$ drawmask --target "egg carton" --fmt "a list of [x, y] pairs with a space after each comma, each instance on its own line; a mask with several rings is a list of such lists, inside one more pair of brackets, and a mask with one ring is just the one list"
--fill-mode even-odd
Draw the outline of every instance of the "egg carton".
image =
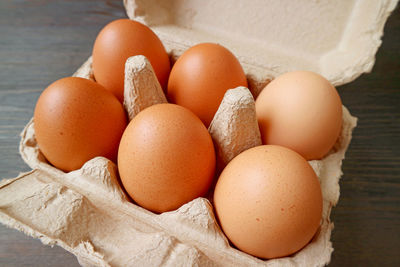
[[[343, 129], [335, 146], [328, 156], [321, 160], [309, 161], [320, 179], [323, 196], [323, 216], [320, 229], [311, 242], [299, 252], [290, 257], [266, 261], [261, 260], [239, 251], [231, 246], [218, 225], [209, 199], [198, 198], [184, 205], [175, 211], [155, 214], [133, 204], [120, 186], [116, 165], [105, 158], [98, 157], [86, 162], [81, 169], [69, 173], [65, 173], [48, 164], [35, 139], [34, 120], [30, 121], [22, 133], [20, 151], [23, 159], [34, 170], [0, 184], [0, 221], [35, 237], [39, 237], [45, 244], [56, 244], [76, 255], [81, 265], [87, 266], [266, 266], [275, 264], [288, 265], [323, 265], [329, 261], [332, 248], [330, 235], [333, 225], [329, 219], [330, 210], [337, 202], [339, 195], [338, 181], [341, 175], [340, 166], [351, 137], [351, 132], [356, 124], [356, 120], [343, 106]], [[256, 118], [254, 100], [249, 90], [243, 86], [227, 91], [209, 128], [210, 133], [216, 146], [218, 163], [220, 169], [242, 150], [262, 144]], [[167, 102], [149, 61], [143, 56], [136, 56], [128, 59], [126, 65], [125, 94], [125, 106], [131, 119], [144, 108], [154, 104]], [[93, 79], [91, 72], [91, 58], [73, 76]]]
[[[0, 222], [41, 240], [44, 244], [60, 246], [76, 255], [80, 264], [86, 266], [320, 266], [328, 264], [333, 250], [330, 238], [333, 225], [329, 218], [332, 207], [336, 205], [339, 197], [339, 180], [342, 174], [341, 165], [357, 120], [343, 106], [343, 124], [341, 133], [333, 149], [321, 160], [309, 161], [320, 181], [323, 195], [323, 214], [319, 230], [310, 242], [300, 251], [288, 257], [268, 260], [257, 259], [232, 247], [216, 222], [210, 198], [197, 198], [174, 211], [155, 214], [132, 203], [121, 187], [116, 166], [109, 160], [99, 157], [89, 161], [80, 169], [69, 173], [65, 173], [49, 165], [37, 146], [32, 119], [21, 133], [20, 153], [23, 159], [33, 170], [14, 178], [0, 182]], [[276, 76], [287, 71], [298, 69], [311, 70], [323, 75], [336, 85], [349, 82], [365, 71], [370, 71], [374, 62], [374, 56], [379, 46], [384, 23], [398, 1], [344, 1], [340, 2], [322, 1], [277, 2], [273, 1], [211, 1], [206, 4], [202, 1], [136, 1], [126, 0], [124, 3], [129, 17], [149, 25], [160, 36], [173, 62], [187, 48], [196, 43], [207, 41], [218, 42], [233, 51], [243, 65], [251, 88], [236, 88], [227, 92], [208, 130], [215, 141], [219, 169], [242, 150], [259, 144], [259, 134], [255, 126], [254, 99], [265, 85]], [[130, 118], [149, 105], [166, 102], [150, 65], [144, 57], [132, 57], [126, 64], [125, 105]], [[90, 57], [74, 75], [93, 80]], [[323, 19], [324, 26], [314, 22]], [[301, 23], [301, 17], [307, 18], [308, 22]], [[334, 31], [332, 38], [325, 32]], [[140, 90], [144, 85], [151, 90]], [[270, 25], [271, 33], [265, 28]]]

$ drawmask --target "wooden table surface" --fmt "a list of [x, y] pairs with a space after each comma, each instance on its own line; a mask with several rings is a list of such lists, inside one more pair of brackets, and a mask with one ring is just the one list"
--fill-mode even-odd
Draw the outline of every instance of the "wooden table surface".
[[[355, 81], [338, 89], [344, 103], [354, 115], [359, 118], [358, 126], [354, 132], [352, 142], [343, 165], [344, 174], [340, 182], [341, 194], [338, 206], [334, 208], [331, 217], [335, 224], [332, 239], [334, 250], [330, 266], [400, 266], [400, 11], [398, 7], [387, 21], [382, 45], [377, 54], [374, 69], [370, 74], [364, 74]], [[26, 1], [1, 0], [0, 5], [0, 178], [16, 177], [20, 172], [28, 171], [29, 167], [22, 161], [18, 152], [19, 134], [32, 115], [35, 103], [42, 90], [50, 83], [62, 77], [71, 75], [90, 54], [95, 37], [100, 29], [109, 21], [126, 16], [121, 1], [59, 1], [42, 0]], [[80, 266], [74, 256], [58, 247], [51, 248], [23, 234], [0, 225], [0, 266]]]

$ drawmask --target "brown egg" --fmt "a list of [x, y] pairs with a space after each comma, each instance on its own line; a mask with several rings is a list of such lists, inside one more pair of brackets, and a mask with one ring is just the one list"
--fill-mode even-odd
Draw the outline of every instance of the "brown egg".
[[168, 84], [168, 98], [170, 102], [186, 107], [195, 113], [203, 122], [208, 127], [221, 102], [226, 91], [239, 86], [243, 86], [247, 87], [247, 81], [243, 70], [239, 62], [233, 54], [227, 49], [221, 45], [210, 43], [203, 43], [192, 47], [182, 54], [172, 68]]
[[244, 151], [232, 160], [223, 171], [217, 182], [214, 194], [214, 203], [216, 214], [222, 229], [230, 241], [239, 249], [254, 256], [267, 259], [287, 256], [299, 250], [309, 242], [319, 227], [322, 214], [322, 197], [320, 185], [315, 173], [307, 161], [297, 153], [284, 147], [269, 145], [267, 146], [260, 146]]
[[130, 57], [137, 55], [143, 55], [148, 58], [162, 87], [166, 90], [170, 68], [170, 64], [168, 55], [163, 45], [160, 40], [152, 30], [139, 22], [128, 19], [119, 19], [107, 24], [99, 33], [95, 41], [93, 49], [93, 70], [96, 81], [115, 94], [122, 103], [123, 99], [125, 61]]
[[342, 124], [342, 103], [340, 97], [335, 89], [328, 80], [316, 73], [305, 71], [288, 72], [278, 77], [265, 87], [256, 100], [256, 111], [262, 137], [263, 144], [271, 144], [284, 146], [292, 149], [299, 153], [308, 160], [319, 159], [328, 153], [335, 143], [340, 133]]
[[92, 81], [86, 79], [74, 77], [69, 77], [58, 80], [47, 87], [40, 96], [37, 102], [34, 113], [34, 126], [37, 142], [41, 151], [49, 162], [56, 167], [64, 171], [70, 171], [78, 169], [87, 161], [97, 156], [102, 156], [116, 162], [118, 145], [123, 132], [127, 124], [125, 112], [121, 104], [113, 94], [100, 85]]
[[207, 193], [214, 176], [215, 164], [215, 155], [213, 143], [210, 135], [198, 117], [186, 108], [172, 104], [158, 104], [145, 109], [136, 116], [129, 124], [124, 133], [119, 147], [118, 158], [119, 172], [123, 186], [135, 202], [146, 209], [159, 213], [176, 209], [183, 204]]

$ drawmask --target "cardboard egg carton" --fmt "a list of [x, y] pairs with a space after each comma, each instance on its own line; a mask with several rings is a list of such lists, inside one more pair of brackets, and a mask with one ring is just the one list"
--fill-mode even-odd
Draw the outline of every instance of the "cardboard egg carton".
[[[4, 180], [0, 183], [0, 222], [41, 240], [44, 244], [58, 245], [76, 255], [80, 264], [85, 266], [321, 266], [329, 263], [333, 249], [330, 240], [333, 224], [329, 218], [332, 207], [337, 203], [339, 196], [339, 180], [342, 174], [341, 165], [357, 120], [343, 106], [343, 124], [341, 133], [333, 149], [321, 160], [309, 161], [320, 180], [323, 196], [323, 214], [320, 228], [309, 244], [293, 255], [278, 259], [264, 260], [253, 257], [232, 247], [217, 224], [210, 198], [197, 198], [174, 211], [155, 214], [132, 203], [119, 184], [117, 168], [111, 161], [100, 157], [90, 160], [80, 169], [69, 173], [65, 173], [49, 165], [37, 146], [32, 119], [21, 133], [20, 153], [23, 159], [33, 170], [14, 179]], [[254, 1], [205, 1], [197, 0], [183, 1], [124, 0], [129, 17], [147, 24], [159, 35], [172, 59], [176, 59], [184, 50], [198, 42], [218, 42], [233, 51], [243, 65], [249, 81], [250, 91], [245, 88], [236, 88], [227, 92], [209, 128], [215, 144], [219, 169], [242, 150], [260, 144], [258, 129], [255, 125], [254, 98], [271, 79], [284, 72], [297, 69], [311, 70], [322, 74], [336, 85], [351, 81], [372, 67], [386, 18], [395, 7], [397, 1], [344, 1], [340, 3], [327, 1], [300, 1], [296, 2]], [[125, 107], [131, 119], [148, 105], [166, 102], [150, 65], [143, 56], [129, 58], [126, 67], [125, 94]], [[89, 58], [74, 75], [94, 80]]]
[[[323, 217], [320, 229], [311, 242], [303, 249], [291, 257], [264, 261], [243, 253], [231, 246], [218, 225], [209, 199], [198, 198], [184, 205], [175, 211], [155, 214], [132, 203], [119, 184], [117, 168], [114, 163], [100, 156], [87, 162], [81, 169], [69, 173], [65, 173], [48, 164], [35, 141], [34, 120], [30, 121], [22, 133], [20, 147], [21, 156], [33, 170], [14, 179], [7, 180], [0, 184], [0, 221], [9, 226], [41, 239], [44, 244], [56, 244], [76, 255], [81, 265], [87, 266], [265, 266], [277, 263], [290, 266], [294, 264], [302, 266], [321, 265], [329, 262], [332, 246], [330, 241], [330, 235], [333, 225], [329, 219], [330, 210], [337, 202], [339, 195], [338, 181], [341, 175], [341, 163], [351, 138], [351, 133], [356, 124], [356, 120], [343, 106], [343, 129], [334, 149], [324, 159], [310, 162], [320, 180], [324, 199], [323, 206]], [[243, 86], [227, 91], [209, 129], [216, 147], [218, 166], [222, 169], [224, 165], [243, 150], [262, 144], [256, 118], [254, 100], [249, 90]], [[142, 56], [128, 58], [126, 65], [125, 96], [125, 107], [129, 107], [131, 118], [149, 105], [165, 102], [165, 97], [154, 97], [162, 94], [162, 90], [148, 60]], [[90, 59], [73, 76], [90, 78]]]

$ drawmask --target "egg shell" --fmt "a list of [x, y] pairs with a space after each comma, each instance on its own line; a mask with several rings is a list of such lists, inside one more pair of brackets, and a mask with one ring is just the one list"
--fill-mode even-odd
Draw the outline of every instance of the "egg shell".
[[335, 143], [340, 133], [342, 122], [342, 103], [339, 94], [330, 82], [320, 75], [316, 73], [308, 71], [296, 71], [286, 73], [278, 77], [268, 84], [256, 99], [256, 111], [263, 143], [284, 146], [290, 148], [299, 153], [308, 160], [320, 159], [328, 153]]
[[213, 143], [210, 135], [198, 117], [186, 108], [172, 104], [157, 104], [143, 110], [130, 122], [122, 137], [118, 153], [118, 163], [121, 180], [124, 187], [133, 200], [141, 206], [147, 209], [158, 213], [173, 210], [190, 201], [206, 194], [213, 180], [216, 161]]
[[241, 86], [247, 87], [247, 81], [243, 70], [237, 58], [227, 49], [220, 45], [212, 43], [202, 43], [194, 46], [185, 51], [174, 64], [169, 78], [167, 96], [169, 101], [185, 107], [189, 109], [199, 117], [208, 128], [227, 90]]
[[320, 184], [316, 175], [309, 163], [297, 153], [289, 149], [279, 146], [259, 146], [246, 150], [233, 159], [224, 170], [218, 179], [214, 194], [214, 203], [216, 214], [222, 229], [232, 243], [241, 250], [257, 257], [266, 258], [274, 258], [287, 256], [299, 250], [309, 242], [319, 227], [322, 215], [322, 196]]
[[71, 77], [58, 80], [47, 87], [40, 96], [37, 102], [34, 113], [34, 123], [36, 138], [39, 145], [40, 149], [50, 163], [61, 170], [68, 171], [79, 169], [85, 162], [97, 156], [102, 156], [116, 162], [119, 142], [127, 123], [125, 111], [121, 104], [113, 94], [100, 85], [92, 81], [83, 78]]
[[111, 22], [102, 29], [96, 38], [93, 49], [93, 70], [96, 81], [112, 92], [123, 103], [125, 61], [130, 57], [137, 55], [143, 55], [147, 57], [151, 64], [162, 87], [166, 90], [170, 68], [170, 64], [168, 55], [163, 45], [157, 35], [148, 27], [139, 22], [128, 19], [119, 19]]

